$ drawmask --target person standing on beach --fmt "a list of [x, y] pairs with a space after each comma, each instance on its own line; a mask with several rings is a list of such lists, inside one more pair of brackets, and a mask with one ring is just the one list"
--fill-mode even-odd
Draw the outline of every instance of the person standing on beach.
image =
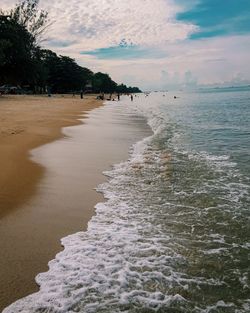
[[119, 102], [120, 100], [120, 96], [119, 92], [117, 96], [118, 100]]
[[48, 87], [47, 88], [48, 97], [51, 97], [51, 89], [52, 88]]
[[131, 97], [131, 101], [133, 101], [133, 95], [131, 93], [130, 99]]

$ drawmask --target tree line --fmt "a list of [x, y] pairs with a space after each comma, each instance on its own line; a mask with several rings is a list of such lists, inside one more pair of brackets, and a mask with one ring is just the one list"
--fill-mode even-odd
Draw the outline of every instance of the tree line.
[[47, 12], [38, 8], [39, 0], [25, 0], [19, 3], [11, 10], [7, 12], [0, 10], [0, 85], [8, 84], [23, 87], [27, 87], [35, 93], [42, 93], [48, 91], [55, 93], [61, 93], [78, 92], [84, 90], [86, 86], [90, 86], [92, 92], [97, 93], [101, 92], [108, 93], [118, 92], [119, 93], [131, 93], [140, 92], [139, 88], [135, 87], [128, 87], [123, 84], [117, 84], [108, 74], [99, 72], [95, 73], [88, 69], [77, 64], [75, 60], [67, 56], [58, 55], [54, 52], [50, 50], [41, 48], [40, 43], [43, 34], [50, 24]]

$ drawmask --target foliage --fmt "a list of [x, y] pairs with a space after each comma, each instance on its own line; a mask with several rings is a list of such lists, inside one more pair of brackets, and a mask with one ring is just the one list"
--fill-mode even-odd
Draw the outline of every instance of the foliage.
[[19, 84], [32, 78], [35, 71], [34, 65], [34, 55], [35, 49], [33, 36], [29, 33], [25, 27], [19, 24], [13, 19], [0, 16], [0, 36], [1, 50], [0, 76], [0, 80], [8, 83], [12, 83]]
[[11, 42], [7, 39], [0, 39], [0, 64], [4, 64], [6, 62], [7, 52], [8, 48], [11, 46]]
[[121, 84], [117, 86], [116, 91], [119, 93], [139, 93], [142, 91], [137, 87], [127, 87], [126, 85], [122, 84]]
[[94, 73], [92, 80], [93, 91], [97, 93], [98, 93], [102, 92], [107, 93], [111, 92], [112, 93], [116, 91], [117, 83], [112, 80], [108, 74], [104, 74], [104, 73], [99, 72], [95, 74]]
[[49, 25], [48, 14], [48, 12], [41, 10], [38, 9], [39, 0], [25, 0], [15, 6], [15, 8], [10, 11], [10, 13], [11, 19], [20, 25], [26, 28], [28, 31], [34, 38], [37, 42], [39, 40], [46, 29]]
[[58, 93], [76, 91], [80, 91], [86, 84], [88, 80], [92, 77], [93, 73], [89, 69], [79, 66], [74, 60], [69, 57], [65, 56], [58, 56], [50, 50], [43, 50], [43, 64], [46, 69], [47, 73], [47, 84], [51, 87], [52, 91]]

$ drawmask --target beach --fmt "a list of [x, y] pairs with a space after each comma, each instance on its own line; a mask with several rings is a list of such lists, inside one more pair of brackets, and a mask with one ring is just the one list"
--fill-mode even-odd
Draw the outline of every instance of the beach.
[[105, 1], [91, 0], [79, 1], [1, 0], [0, 17], [0, 312], [5, 313], [187, 313], [250, 313], [250, 72], [247, 66], [250, 61], [250, 26], [249, 21], [250, 1], [227, 1], [226, 9], [222, 1], [184, 1], [172, 0]]
[[20, 298], [38, 290], [35, 280], [35, 275], [48, 270], [47, 264], [62, 248], [60, 244], [61, 238], [76, 232], [86, 230], [88, 222], [95, 212], [94, 205], [103, 200], [103, 196], [93, 189], [106, 180], [102, 173], [113, 164], [127, 159], [130, 145], [150, 133], [144, 120], [133, 117], [129, 119], [106, 110], [102, 111], [102, 101], [97, 101], [92, 97], [86, 97], [82, 100], [77, 98], [56, 96], [52, 98], [27, 96], [16, 96], [1, 99], [0, 113], [1, 119], [1, 135], [0, 139], [1, 151], [1, 209], [0, 232], [1, 239], [0, 246], [2, 256], [0, 262], [0, 310]]
[[[19, 209], [30, 200], [37, 190], [37, 184], [44, 174], [45, 170], [42, 166], [30, 160], [29, 156], [32, 149], [60, 138], [64, 136], [61, 131], [62, 127], [79, 124], [79, 118], [83, 113], [103, 104], [90, 96], [83, 100], [69, 96], [55, 96], [51, 98], [38, 96], [5, 96], [0, 99], [0, 174], [0, 204], [1, 262], [1, 269], [0, 310], [12, 301], [24, 295], [37, 289], [34, 279], [34, 275], [40, 270], [45, 270], [48, 258], [53, 256], [60, 246], [59, 242], [52, 243], [51, 248], [47, 248], [46, 255], [39, 253], [39, 261], [33, 266], [32, 258], [28, 251], [33, 249], [33, 254], [38, 252], [30, 246], [27, 249], [27, 253], [25, 256], [25, 247], [22, 252], [22, 244], [18, 239], [32, 238], [32, 233], [27, 230], [30, 225], [29, 215], [26, 216], [26, 220], [22, 219], [22, 224], [19, 223], [20, 212]], [[38, 250], [40, 250], [39, 246], [34, 242]], [[35, 232], [40, 231], [36, 229]]]

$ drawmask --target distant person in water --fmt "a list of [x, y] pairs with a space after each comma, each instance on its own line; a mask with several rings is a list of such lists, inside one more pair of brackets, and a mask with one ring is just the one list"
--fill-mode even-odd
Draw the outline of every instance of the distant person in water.
[[120, 100], [120, 96], [119, 92], [117, 96], [118, 100], [119, 102]]
[[132, 102], [133, 100], [133, 95], [130, 96], [131, 100]]

